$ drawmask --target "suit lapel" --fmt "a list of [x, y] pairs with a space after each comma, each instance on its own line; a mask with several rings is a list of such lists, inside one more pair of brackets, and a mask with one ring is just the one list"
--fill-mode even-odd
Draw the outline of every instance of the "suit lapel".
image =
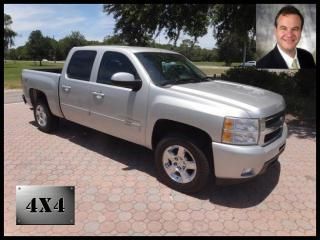
[[297, 49], [297, 57], [299, 62], [300, 68], [306, 68], [306, 66], [304, 64], [305, 62], [301, 55], [301, 54], [298, 48]]
[[288, 67], [285, 61], [281, 55], [276, 45], [275, 48], [273, 50], [273, 56], [274, 56], [273, 58], [275, 62], [274, 66], [275, 65], [280, 67], [278, 68], [284, 69], [288, 69]]

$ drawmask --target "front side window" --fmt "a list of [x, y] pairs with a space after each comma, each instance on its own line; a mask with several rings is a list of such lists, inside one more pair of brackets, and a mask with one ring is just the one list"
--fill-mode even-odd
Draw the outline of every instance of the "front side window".
[[86, 50], [79, 50], [81, 51], [76, 51], [71, 58], [67, 71], [67, 75], [69, 78], [86, 81], [89, 81], [90, 79], [91, 72], [95, 58], [96, 54], [96, 51]]
[[130, 60], [124, 54], [117, 52], [107, 51], [109, 52], [105, 52], [102, 58], [100, 65], [97, 79], [97, 83], [100, 83], [113, 85], [111, 81], [111, 78], [113, 74], [120, 72], [126, 72], [134, 75], [135, 79], [139, 79], [139, 77], [136, 70]]
[[135, 54], [140, 61], [143, 65], [154, 83], [161, 86], [168, 84], [177, 84], [193, 82], [198, 82], [202, 81], [206, 78], [206, 74], [205, 74], [190, 62], [188, 59], [181, 55], [172, 53], [154, 52], [141, 52]]

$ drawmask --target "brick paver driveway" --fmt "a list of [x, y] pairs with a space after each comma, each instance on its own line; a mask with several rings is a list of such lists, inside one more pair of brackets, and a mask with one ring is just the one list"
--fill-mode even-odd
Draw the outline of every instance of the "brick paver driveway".
[[[218, 187], [211, 182], [203, 192], [195, 195], [185, 195], [170, 189], [157, 181], [151, 152], [144, 148], [63, 120], [58, 131], [51, 135], [40, 132], [35, 126], [32, 113], [24, 103], [4, 104], [4, 235], [11, 235], [316, 235], [316, 144], [315, 133], [301, 129], [290, 129], [286, 150], [280, 158], [279, 162], [263, 175], [252, 181], [238, 185]], [[76, 186], [75, 197], [76, 210], [75, 215], [75, 225], [15, 225], [15, 197], [16, 185], [55, 185], [59, 186], [72, 185]]]

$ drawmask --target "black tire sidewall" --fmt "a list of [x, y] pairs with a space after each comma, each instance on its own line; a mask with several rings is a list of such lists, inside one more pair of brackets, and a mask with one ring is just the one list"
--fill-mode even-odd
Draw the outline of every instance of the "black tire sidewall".
[[[48, 133], [53, 131], [56, 127], [57, 123], [57, 119], [53, 116], [48, 107], [47, 104], [42, 101], [38, 101], [35, 105], [34, 110], [34, 117], [38, 128], [42, 131]], [[47, 124], [44, 126], [42, 126], [38, 123], [36, 115], [36, 110], [39, 105], [40, 105], [43, 107], [45, 114], [46, 112], [47, 120]]]
[[[162, 139], [158, 144], [155, 151], [155, 163], [158, 173], [159, 180], [165, 184], [179, 191], [187, 193], [194, 193], [200, 191], [204, 187], [207, 182], [210, 172], [209, 164], [206, 156], [204, 153], [193, 140], [190, 139], [183, 136], [169, 136]], [[195, 178], [189, 183], [184, 184], [178, 183], [173, 180], [168, 176], [163, 167], [162, 160], [163, 153], [166, 148], [173, 145], [179, 145], [187, 149], [193, 156], [196, 162], [197, 170]]]

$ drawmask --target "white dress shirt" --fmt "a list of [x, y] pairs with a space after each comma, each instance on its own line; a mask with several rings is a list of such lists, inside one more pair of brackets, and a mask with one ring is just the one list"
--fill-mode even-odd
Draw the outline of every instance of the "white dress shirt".
[[293, 58], [283, 51], [278, 45], [277, 43], [277, 47], [281, 55], [285, 61], [289, 69], [295, 69], [292, 66], [293, 61], [296, 59], [296, 64], [297, 62], [298, 69], [300, 69], [300, 65], [297, 57], [297, 49], [294, 57], [295, 58]]

